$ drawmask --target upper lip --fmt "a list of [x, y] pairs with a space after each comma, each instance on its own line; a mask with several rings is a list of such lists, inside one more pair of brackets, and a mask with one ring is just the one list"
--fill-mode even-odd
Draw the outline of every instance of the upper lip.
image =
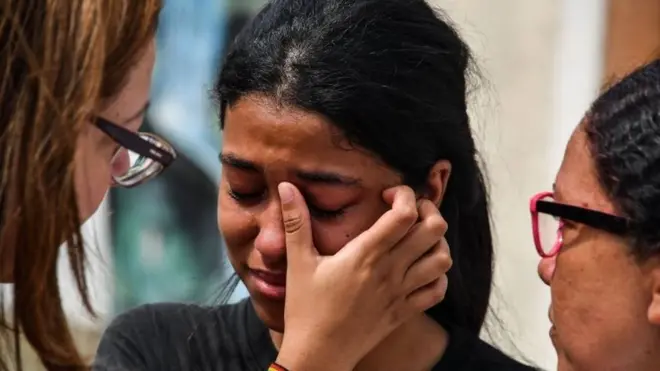
[[554, 326], [553, 317], [553, 313], [552, 306], [549, 306], [548, 309], [548, 318], [551, 324]]
[[258, 269], [250, 269], [251, 274], [264, 281], [265, 282], [274, 286], [286, 286], [286, 271], [274, 271]]

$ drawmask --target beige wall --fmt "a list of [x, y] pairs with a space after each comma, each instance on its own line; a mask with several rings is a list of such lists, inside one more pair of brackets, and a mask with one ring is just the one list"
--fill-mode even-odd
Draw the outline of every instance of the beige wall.
[[524, 357], [547, 369], [554, 369], [554, 354], [547, 336], [549, 328], [547, 313], [549, 301], [548, 291], [537, 278], [536, 269], [537, 257], [531, 238], [528, 199], [533, 193], [549, 189], [552, 183], [551, 172], [544, 166], [551, 148], [548, 138], [552, 138], [552, 90], [555, 49], [559, 14], [558, 2], [548, 1], [506, 0], [491, 1], [475, 0], [434, 0], [458, 25], [472, 47], [489, 85], [480, 91], [471, 113], [473, 122], [487, 165], [492, 186], [491, 194], [497, 244], [496, 289], [493, 306], [503, 326], [492, 320], [491, 334], [493, 342], [515, 355]]
[[532, 243], [528, 199], [537, 192], [550, 189], [568, 137], [597, 90], [600, 77], [602, 22], [605, 4], [602, 0], [534, 0], [430, 0], [448, 14], [459, 27], [467, 41], [471, 45], [489, 85], [481, 90], [472, 109], [473, 124], [487, 163], [492, 186], [491, 193], [497, 248], [496, 273], [496, 291], [492, 301], [495, 314], [502, 322], [491, 319], [491, 331], [483, 335], [513, 355], [532, 361], [536, 365], [548, 370], [556, 370], [556, 356], [548, 337], [549, 323], [548, 318], [549, 290], [538, 280], [536, 270], [538, 258]]

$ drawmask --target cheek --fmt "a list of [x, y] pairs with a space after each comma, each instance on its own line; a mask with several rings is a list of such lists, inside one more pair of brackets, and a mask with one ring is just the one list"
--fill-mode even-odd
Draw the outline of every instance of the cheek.
[[76, 190], [81, 219], [86, 220], [94, 213], [102, 201], [111, 184], [110, 163], [110, 159], [111, 155], [109, 151], [105, 151], [105, 147], [100, 145], [98, 139], [90, 134], [82, 134], [77, 144], [77, 149], [75, 157], [75, 171], [74, 173]]
[[633, 357], [644, 333], [648, 333], [648, 323], [644, 322], [645, 317], [644, 300], [634, 265], [625, 254], [617, 252], [618, 247], [605, 243], [585, 243], [565, 250], [559, 255], [551, 286], [552, 298], [552, 315], [557, 333], [557, 349], [562, 363], [571, 364], [577, 369], [603, 369], [603, 367], [624, 362]]
[[253, 215], [237, 206], [234, 201], [221, 188], [218, 200], [218, 226], [228, 250], [229, 257], [233, 265], [239, 260], [244, 260], [243, 258], [249, 251], [248, 247], [252, 245], [252, 243], [258, 232]]

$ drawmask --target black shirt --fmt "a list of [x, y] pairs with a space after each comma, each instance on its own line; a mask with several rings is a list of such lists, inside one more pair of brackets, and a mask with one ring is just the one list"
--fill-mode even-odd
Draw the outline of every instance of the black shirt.
[[[277, 351], [271, 341], [268, 330], [257, 316], [248, 298], [236, 304], [211, 307], [182, 304], [156, 304], [141, 306], [117, 317], [103, 335], [93, 367], [94, 371], [165, 371], [169, 370], [204, 371], [266, 371], [270, 363], [276, 359]], [[513, 360], [473, 335], [451, 328], [449, 344], [441, 360], [431, 371], [469, 371], [473, 370], [486, 371], [492, 370], [515, 371], [534, 370]]]

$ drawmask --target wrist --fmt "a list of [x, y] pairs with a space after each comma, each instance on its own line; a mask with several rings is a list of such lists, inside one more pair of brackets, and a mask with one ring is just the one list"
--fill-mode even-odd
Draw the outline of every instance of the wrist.
[[289, 371], [352, 371], [353, 367], [345, 363], [341, 356], [337, 354], [326, 354], [318, 349], [308, 345], [300, 345], [294, 346], [282, 344], [281, 348], [275, 363]]

